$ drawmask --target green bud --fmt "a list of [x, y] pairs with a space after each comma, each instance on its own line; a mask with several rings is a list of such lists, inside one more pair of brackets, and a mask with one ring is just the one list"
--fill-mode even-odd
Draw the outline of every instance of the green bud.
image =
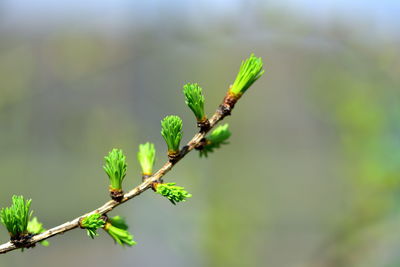
[[127, 231], [128, 227], [123, 218], [119, 216], [116, 216], [112, 218], [105, 224], [104, 229], [114, 240], [117, 243], [122, 246], [126, 246], [124, 245], [130, 246], [134, 245], [137, 243], [133, 240], [133, 236]]
[[32, 234], [36, 234], [34, 235], [41, 233], [45, 231], [43, 227], [43, 224], [38, 221], [37, 217], [34, 217], [33, 219], [28, 222], [27, 231]]
[[153, 170], [153, 168], [155, 161], [155, 157], [156, 151], [153, 143], [151, 143], [147, 142], [147, 143], [139, 145], [139, 152], [137, 153], [137, 157], [142, 169], [142, 174], [145, 175], [151, 175]]
[[128, 226], [125, 221], [121, 216], [115, 216], [111, 218], [110, 217], [109, 221], [112, 225], [116, 227], [124, 230], [128, 230]]
[[[28, 233], [35, 235], [42, 233], [47, 230], [43, 227], [43, 224], [38, 221], [37, 217], [34, 217], [33, 219], [28, 222], [28, 224], [27, 229]], [[42, 240], [44, 241], [40, 241], [40, 244], [46, 247], [50, 245], [50, 243], [46, 240]]]
[[10, 207], [1, 209], [0, 212], [0, 220], [2, 224], [4, 224], [10, 234], [11, 238], [16, 238], [21, 236], [27, 234], [28, 223], [33, 212], [34, 211], [29, 211], [31, 203], [31, 199], [25, 201], [23, 196], [18, 196], [14, 195], [12, 198], [12, 204]]
[[179, 152], [179, 147], [182, 136], [182, 121], [178, 116], [174, 116], [172, 115], [164, 118], [161, 122], [161, 128], [162, 126], [161, 134], [165, 140], [167, 144], [168, 148], [168, 153], [171, 154], [175, 154]]
[[185, 191], [184, 187], [176, 186], [174, 185], [177, 183], [161, 183], [156, 185], [156, 192], [161, 195], [169, 199], [172, 204], [176, 205], [177, 202], [181, 202], [186, 201], [186, 198], [189, 198], [193, 196], [186, 191]]
[[262, 70], [263, 64], [262, 59], [254, 56], [252, 53], [249, 58], [242, 62], [239, 72], [233, 84], [230, 89], [230, 92], [234, 94], [235, 96], [239, 97], [257, 80], [261, 77], [264, 72], [263, 68]]
[[202, 88], [196, 83], [193, 84], [189, 83], [183, 86], [184, 89], [183, 92], [185, 96], [185, 102], [193, 112], [198, 122], [206, 120], [206, 118], [204, 110], [204, 97], [202, 94]]
[[114, 149], [104, 158], [106, 163], [103, 167], [109, 178], [110, 182], [110, 190], [118, 190], [122, 189], [122, 182], [126, 175], [127, 164], [126, 163], [126, 158], [122, 150], [118, 149]]
[[93, 240], [95, 236], [98, 236], [97, 230], [98, 228], [102, 228], [105, 224], [104, 220], [100, 217], [102, 217], [102, 215], [98, 213], [94, 213], [84, 218], [80, 221], [80, 225], [81, 227], [86, 229], [87, 231], [88, 236], [90, 236]]
[[200, 151], [200, 157], [203, 156], [207, 157], [208, 155], [207, 154], [212, 152], [219, 147], [224, 144], [228, 144], [227, 140], [231, 135], [231, 133], [228, 128], [229, 127], [228, 123], [223, 125], [219, 126], [206, 138], [206, 143], [202, 149]]

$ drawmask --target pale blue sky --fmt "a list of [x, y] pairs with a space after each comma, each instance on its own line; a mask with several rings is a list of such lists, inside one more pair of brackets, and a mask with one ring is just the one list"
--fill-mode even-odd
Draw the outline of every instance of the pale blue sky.
[[154, 0], [139, 1], [117, 0], [44, 0], [29, 1], [25, 0], [0, 0], [0, 15], [7, 21], [24, 23], [34, 21], [54, 21], [75, 18], [81, 18], [88, 19], [105, 17], [103, 19], [123, 22], [127, 20], [143, 22], [150, 21], [163, 12], [175, 14], [186, 14], [198, 16], [200, 14], [215, 16], [229, 14], [238, 14], [248, 6], [262, 5], [266, 7], [276, 7], [301, 12], [309, 18], [320, 20], [327, 20], [341, 16], [346, 19], [364, 20], [369, 23], [373, 23], [384, 28], [398, 30], [400, 25], [400, 0], [281, 0], [270, 1], [266, 0], [208, 0], [198, 1], [176, 0], [172, 1]]

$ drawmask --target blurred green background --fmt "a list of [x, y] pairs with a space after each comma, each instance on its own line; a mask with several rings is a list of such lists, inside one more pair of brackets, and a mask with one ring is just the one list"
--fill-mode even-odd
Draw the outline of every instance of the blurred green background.
[[[0, 154], [1, 182], [0, 207], [9, 206], [12, 194], [22, 194], [33, 199], [34, 214], [49, 228], [81, 215], [108, 200], [108, 180], [102, 170], [103, 156], [114, 147], [122, 148], [128, 156], [128, 176], [124, 185], [132, 187], [140, 182], [140, 172], [136, 157], [138, 143], [153, 141], [158, 149], [157, 168], [166, 160], [165, 145], [160, 134], [160, 121], [165, 115], [176, 114], [184, 119], [184, 142], [188, 141], [196, 130], [193, 116], [184, 103], [181, 86], [188, 82], [197, 82], [204, 88], [207, 114], [213, 113], [235, 76], [241, 61], [252, 52], [264, 59], [266, 73], [243, 97], [227, 120], [233, 133], [229, 145], [202, 160], [193, 152], [164, 178], [186, 187], [194, 196], [189, 201], [175, 206], [150, 191], [112, 212], [126, 217], [138, 246], [125, 249], [115, 245], [104, 232], [95, 240], [89, 239], [84, 231], [77, 230], [50, 239], [50, 248], [38, 247], [23, 253], [16, 251], [1, 256], [0, 266], [190, 266], [391, 267], [400, 266], [400, 65], [400, 2], [388, 0], [345, 1], [341, 0], [225, 1], [99, 1], [1, 0], [0, 5]], [[0, 228], [1, 243], [9, 240], [5, 228]]]

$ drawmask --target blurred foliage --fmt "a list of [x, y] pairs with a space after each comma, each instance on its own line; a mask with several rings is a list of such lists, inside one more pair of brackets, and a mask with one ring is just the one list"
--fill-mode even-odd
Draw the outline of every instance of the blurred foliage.
[[[376, 51], [360, 44], [349, 43], [345, 41], [342, 45], [347, 48], [345, 55], [352, 55], [338, 58], [337, 54], [327, 57], [317, 63], [314, 92], [320, 109], [335, 129], [342, 148], [343, 160], [343, 168], [348, 174], [344, 177], [347, 188], [348, 198], [344, 211], [345, 215], [334, 232], [334, 243], [330, 244], [334, 250], [332, 258], [344, 266], [358, 266], [357, 261], [363, 260], [350, 254], [356, 251], [365, 252], [366, 248], [372, 249], [370, 242], [377, 242], [377, 240], [360, 238], [371, 225], [382, 223], [392, 216], [399, 216], [400, 170], [399, 128], [400, 124], [400, 96], [398, 90], [400, 83], [400, 78], [391, 76], [393, 64], [400, 59], [395, 57], [386, 65], [379, 65], [380, 60], [386, 57], [386, 49]], [[389, 234], [389, 228], [380, 234]]]

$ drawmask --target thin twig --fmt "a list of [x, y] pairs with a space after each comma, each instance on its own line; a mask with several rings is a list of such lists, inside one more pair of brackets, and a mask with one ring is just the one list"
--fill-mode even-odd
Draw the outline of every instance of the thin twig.
[[[223, 102], [219, 108], [216, 111], [210, 120], [210, 127], [206, 129], [202, 129], [189, 141], [187, 145], [182, 148], [178, 158], [173, 161], [169, 161], [162, 166], [156, 173], [146, 179], [140, 184], [125, 194], [123, 198], [120, 202], [110, 200], [100, 207], [94, 210], [62, 224], [37, 235], [32, 236], [26, 243], [26, 247], [32, 247], [38, 242], [45, 240], [53, 236], [58, 235], [79, 227], [79, 220], [94, 213], [105, 214], [109, 212], [121, 204], [137, 196], [143, 192], [151, 188], [152, 184], [160, 180], [165, 174], [171, 170], [174, 165], [188, 153], [201, 143], [206, 134], [221, 120], [226, 116], [230, 114], [230, 111], [234, 106], [229, 107], [229, 111], [226, 110], [226, 103]], [[10, 241], [1, 245], [0, 246], [0, 254], [3, 254], [19, 248]]]

